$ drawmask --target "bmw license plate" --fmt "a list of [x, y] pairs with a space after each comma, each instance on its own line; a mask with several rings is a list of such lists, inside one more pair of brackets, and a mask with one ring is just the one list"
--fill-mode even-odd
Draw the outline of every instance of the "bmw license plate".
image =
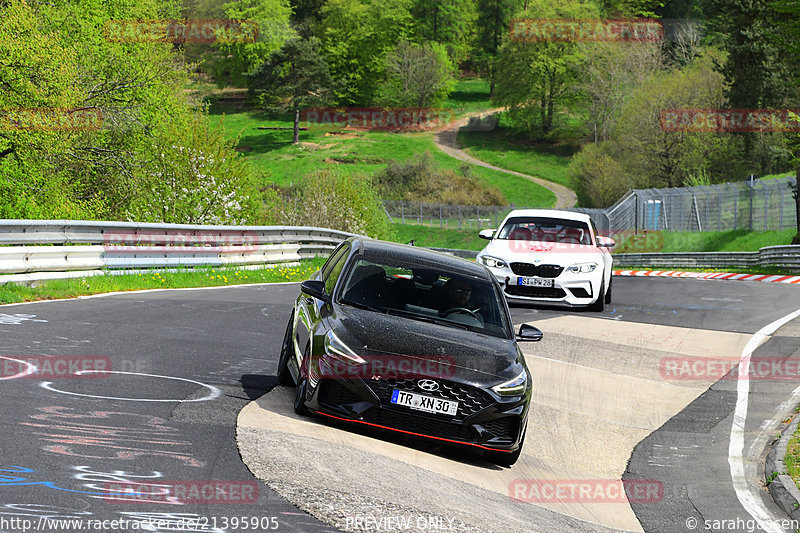
[[391, 403], [411, 408], [412, 409], [433, 413], [455, 416], [457, 414], [458, 402], [450, 400], [404, 391], [394, 389], [392, 393]]
[[552, 288], [554, 285], [554, 279], [547, 279], [532, 277], [518, 277], [518, 285], [522, 286], [539, 287], [543, 287]]

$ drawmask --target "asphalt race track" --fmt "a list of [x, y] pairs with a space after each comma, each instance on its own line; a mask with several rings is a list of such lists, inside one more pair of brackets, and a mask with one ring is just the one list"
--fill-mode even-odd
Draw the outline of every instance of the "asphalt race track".
[[[800, 353], [800, 320], [790, 321], [762, 339], [754, 334], [800, 308], [800, 287], [775, 284], [677, 279], [615, 278], [613, 303], [602, 313], [553, 309], [512, 308], [515, 323], [532, 322], [545, 332], [544, 340], [524, 346], [534, 377], [534, 401], [523, 457], [510, 470], [493, 466], [473, 452], [414, 444], [310, 418], [301, 420], [291, 412], [291, 390], [274, 386], [278, 352], [297, 284], [129, 293], [75, 300], [0, 306], [0, 387], [5, 430], [0, 435], [0, 532], [93, 530], [98, 531], [337, 531], [692, 531], [708, 524], [716, 531], [746, 531], [754, 516], [782, 518], [759, 483], [759, 461], [777, 423], [793, 411], [798, 379], [720, 380], [715, 376], [675, 374], [667, 362], [707, 360], [737, 360], [751, 347], [755, 356], [781, 360]], [[546, 501], [529, 488], [588, 483], [597, 490], [567, 500]], [[212, 479], [231, 489], [179, 500], [161, 497], [158, 487], [206, 488]], [[110, 366], [111, 372], [59, 373], [51, 362], [76, 357]], [[643, 492], [637, 501], [608, 498], [620, 480]], [[741, 528], [723, 522], [740, 519]]]

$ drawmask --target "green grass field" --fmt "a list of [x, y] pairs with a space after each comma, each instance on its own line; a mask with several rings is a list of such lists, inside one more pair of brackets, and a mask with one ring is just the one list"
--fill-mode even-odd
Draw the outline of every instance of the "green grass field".
[[220, 286], [259, 283], [268, 283], [298, 281], [307, 280], [312, 273], [321, 268], [325, 258], [317, 258], [303, 261], [297, 267], [280, 267], [252, 270], [240, 270], [235, 267], [217, 268], [200, 268], [185, 272], [168, 272], [161, 270], [154, 270], [145, 274], [100, 276], [50, 281], [34, 287], [30, 287], [8, 283], [0, 286], [0, 304], [15, 303], [40, 300], [73, 298], [81, 296], [112, 292], [167, 288], [182, 288]]
[[[694, 233], [652, 232], [648, 235], [642, 234], [637, 238], [647, 241], [648, 246], [637, 245], [633, 243], [627, 249], [624, 242], [619, 242], [620, 246], [614, 249], [614, 253], [637, 252], [700, 252], [723, 251], [756, 251], [761, 247], [791, 244], [791, 240], [795, 233], [793, 230], [761, 232], [749, 232], [742, 230], [723, 232], [702, 232]], [[413, 240], [420, 246], [475, 250], [481, 250], [487, 243], [477, 236], [479, 230], [456, 229], [433, 226], [397, 223], [393, 225], [397, 236], [397, 241], [405, 243]]]
[[[239, 101], [226, 101], [217, 94], [209, 95], [211, 122], [221, 126], [229, 138], [239, 137], [238, 149], [260, 174], [260, 185], [290, 186], [310, 171], [334, 166], [348, 173], [372, 174], [383, 168], [392, 160], [404, 161], [427, 151], [431, 153], [436, 164], [443, 168], [457, 170], [462, 163], [446, 155], [435, 146], [433, 132], [409, 133], [395, 133], [344, 129], [335, 124], [300, 124], [310, 129], [300, 132], [300, 145], [292, 145], [292, 130], [259, 130], [258, 126], [277, 127], [292, 127], [290, 115], [272, 116], [260, 110], [248, 108]], [[472, 165], [473, 175], [487, 184], [499, 189], [509, 204], [538, 207], [554, 206], [555, 196], [550, 191], [521, 177], [513, 176]], [[489, 107], [488, 89], [482, 80], [461, 80], [443, 107], [453, 110], [455, 116]]]
[[418, 225], [395, 223], [393, 227], [395, 231], [396, 241], [402, 243], [407, 243], [414, 240], [416, 246], [480, 251], [489, 242], [478, 237], [478, 230], [461, 230]]
[[567, 171], [570, 160], [577, 150], [575, 146], [534, 143], [504, 126], [502, 114], [497, 129], [490, 131], [459, 131], [458, 144], [468, 153], [474, 157], [498, 167], [523, 173], [559, 183], [568, 187], [572, 187]]
[[750, 232], [743, 230], [734, 230], [736, 231], [683, 233], [663, 232], [663, 248], [659, 251], [668, 252], [707, 252], [718, 251], [723, 252], [746, 251], [756, 251], [762, 247], [780, 245], [789, 245], [795, 233], [795, 230], [756, 232]]

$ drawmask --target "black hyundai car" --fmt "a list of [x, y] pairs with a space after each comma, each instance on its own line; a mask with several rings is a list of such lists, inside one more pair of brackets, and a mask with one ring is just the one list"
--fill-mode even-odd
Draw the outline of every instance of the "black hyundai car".
[[420, 248], [361, 238], [350, 238], [337, 247], [313, 279], [303, 282], [286, 330], [279, 361], [278, 378], [283, 385], [296, 385], [294, 408], [298, 414], [314, 414], [424, 438], [481, 448], [487, 460], [507, 466], [517, 461], [522, 449], [533, 382], [517, 340], [536, 341], [542, 338], [541, 330], [525, 324], [515, 336], [503, 291], [493, 275], [481, 264]]

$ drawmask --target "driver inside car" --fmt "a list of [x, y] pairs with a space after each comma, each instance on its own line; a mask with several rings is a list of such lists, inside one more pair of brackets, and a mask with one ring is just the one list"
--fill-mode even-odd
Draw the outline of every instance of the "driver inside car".
[[450, 315], [454, 313], [458, 313], [471, 316], [477, 319], [482, 324], [484, 319], [477, 311], [476, 306], [472, 302], [472, 295], [473, 287], [468, 281], [451, 277], [444, 285], [444, 300], [440, 310], [443, 315]]

